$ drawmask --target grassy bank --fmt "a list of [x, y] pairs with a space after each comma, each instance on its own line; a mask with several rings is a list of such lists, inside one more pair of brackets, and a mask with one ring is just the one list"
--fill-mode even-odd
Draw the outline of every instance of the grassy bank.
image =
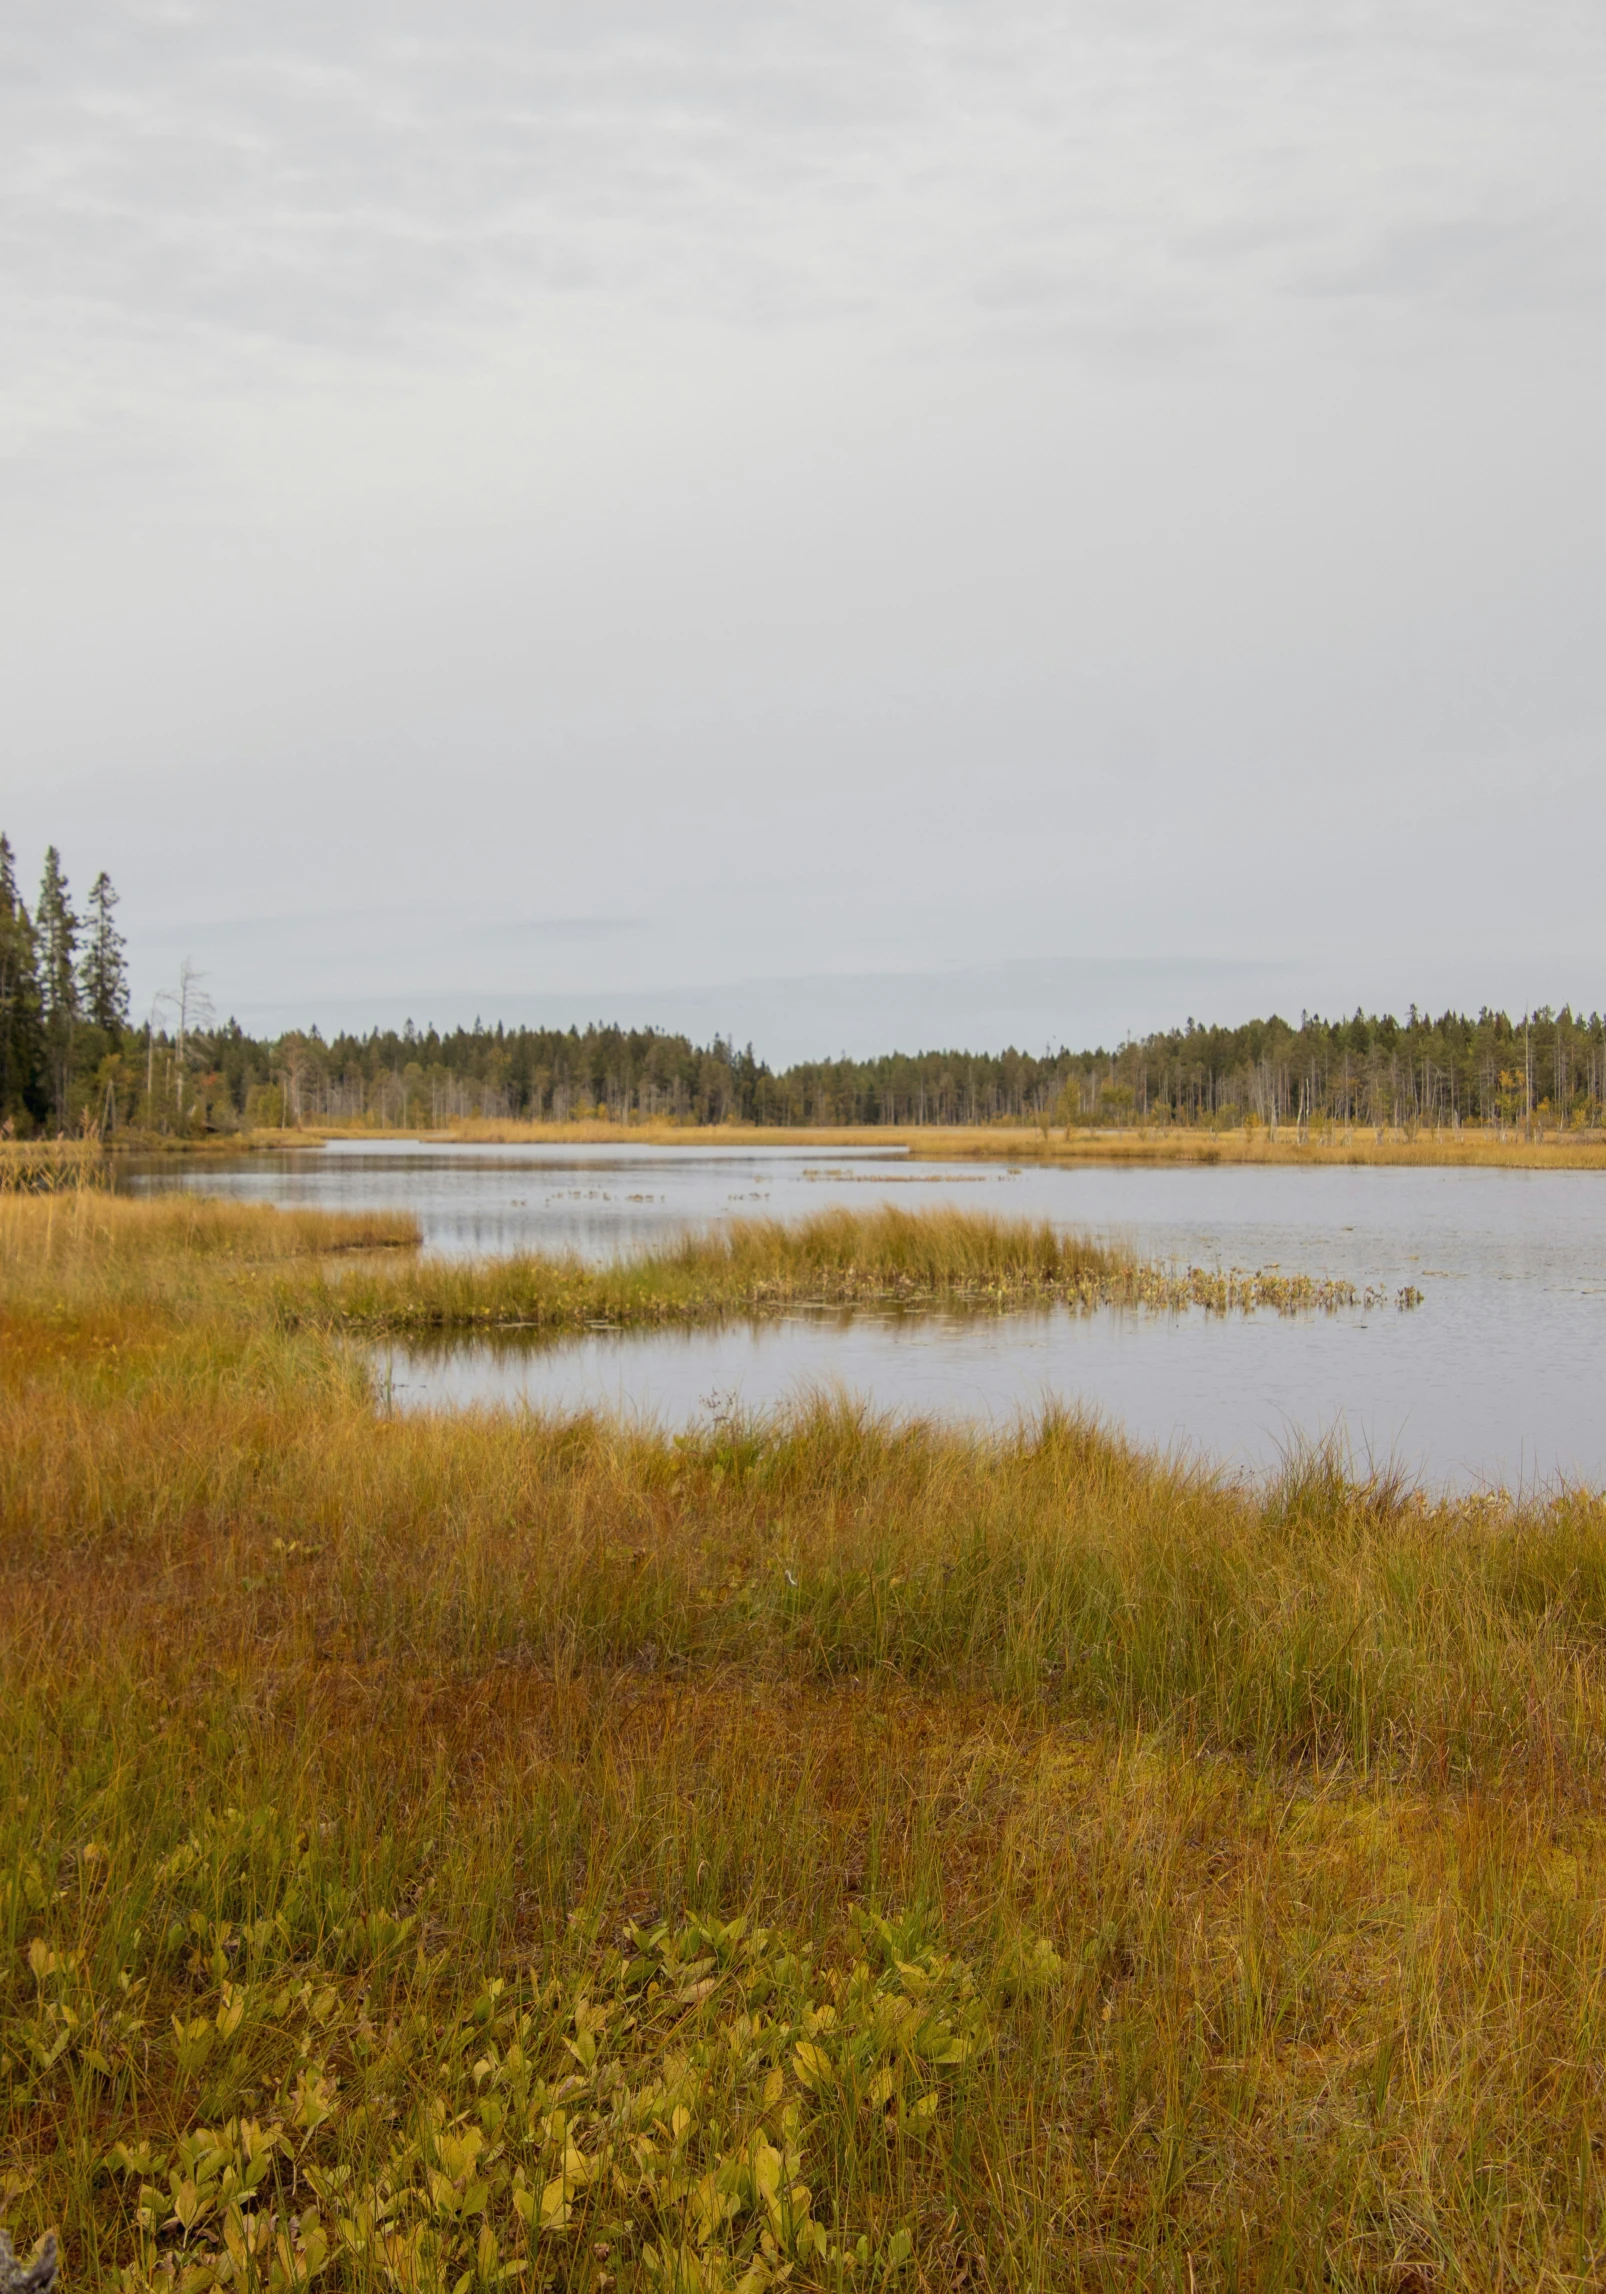
[[[1031, 1125], [897, 1125], [784, 1128], [734, 1124], [706, 1126], [579, 1121], [561, 1124], [474, 1120], [457, 1123], [439, 1137], [470, 1144], [619, 1145], [666, 1147], [900, 1148], [917, 1158], [1121, 1164], [1137, 1167], [1170, 1165], [1311, 1167], [1346, 1166], [1606, 1171], [1606, 1136], [1599, 1131], [1548, 1130], [1531, 1137], [1468, 1126], [1441, 1130], [1335, 1125], [1225, 1128], [1178, 1126], [1098, 1128]], [[275, 1134], [263, 1144], [306, 1143], [308, 1134]], [[368, 1134], [330, 1132], [321, 1136], [361, 1137]]]
[[1108, 1163], [1138, 1167], [1192, 1166], [1315, 1168], [1328, 1167], [1470, 1168], [1497, 1170], [1606, 1171], [1606, 1137], [1599, 1132], [1549, 1132], [1526, 1139], [1517, 1134], [1474, 1130], [1412, 1131], [1326, 1126], [1303, 1132], [1290, 1125], [1273, 1130], [1246, 1127], [1224, 1130], [1177, 1128], [1060, 1131], [1005, 1134], [954, 1131], [939, 1146], [911, 1133], [910, 1154], [998, 1160]]
[[321, 1247], [369, 1252], [406, 1234], [199, 1205], [0, 1206], [0, 1635], [5, 1653], [0, 2029], [5, 2217], [19, 2245], [58, 2223], [72, 2284], [171, 2288], [814, 2287], [1486, 2287], [1593, 2283], [1601, 2266], [1606, 1857], [1606, 1509], [1596, 1500], [1436, 1505], [1312, 1455], [1262, 1490], [1163, 1465], [1062, 1416], [993, 1439], [827, 1411], [678, 1438], [506, 1416], [384, 1419], [337, 1330], [281, 1310], [285, 1292], [388, 1279], [325, 1270]]
[[[1175, 1269], [1049, 1225], [943, 1210], [914, 1215], [887, 1207], [860, 1214], [835, 1209], [791, 1225], [769, 1220], [732, 1221], [661, 1251], [607, 1266], [543, 1258], [517, 1258], [486, 1265], [429, 1260], [317, 1287], [282, 1285], [275, 1297], [282, 1317], [385, 1332], [477, 1326], [574, 1328], [606, 1323], [622, 1327], [772, 1312], [803, 1305], [955, 1305], [990, 1311], [1055, 1302], [1086, 1309], [1115, 1306], [1172, 1311], [1194, 1305], [1209, 1311], [1329, 1311], [1358, 1303], [1360, 1293], [1348, 1282], [1269, 1270]], [[1400, 1304], [1415, 1304], [1415, 1291], [1400, 1293]]]
[[[252, 1130], [176, 1140], [160, 1134], [121, 1137], [109, 1143], [112, 1151], [206, 1154], [316, 1148], [327, 1140], [417, 1139], [426, 1144], [597, 1146], [717, 1150], [724, 1148], [900, 1149], [917, 1158], [1120, 1164], [1138, 1167], [1176, 1165], [1279, 1167], [1351, 1166], [1606, 1171], [1606, 1136], [1598, 1131], [1549, 1130], [1526, 1139], [1517, 1131], [1383, 1129], [1337, 1126], [1217, 1129], [1206, 1127], [1043, 1128], [1011, 1125], [806, 1127], [609, 1122], [589, 1119], [569, 1122], [463, 1121], [440, 1133], [318, 1126], [289, 1130]], [[6, 1155], [0, 1142], [0, 1188], [5, 1184]], [[11, 1150], [19, 1164], [38, 1151]]]
[[[1383, 1301], [1345, 1281], [1265, 1269], [1173, 1268], [1043, 1222], [1015, 1221], [941, 1208], [915, 1215], [894, 1207], [827, 1211], [800, 1222], [733, 1220], [655, 1251], [607, 1264], [536, 1255], [488, 1261], [379, 1256], [418, 1244], [412, 1217], [239, 1208], [185, 1194], [132, 1200], [85, 1189], [66, 1199], [13, 1197], [0, 1206], [0, 1264], [9, 1278], [13, 1313], [97, 1308], [131, 1290], [145, 1303], [174, 1298], [287, 1330], [313, 1328], [377, 1334], [460, 1328], [563, 1329], [702, 1321], [811, 1305], [957, 1305], [995, 1311], [1028, 1304], [1301, 1313]], [[355, 1267], [329, 1263], [355, 1253]]]
[[33, 1194], [65, 1193], [105, 1183], [106, 1161], [97, 1139], [72, 1139], [21, 1141], [0, 1137], [0, 1196], [18, 1193]]

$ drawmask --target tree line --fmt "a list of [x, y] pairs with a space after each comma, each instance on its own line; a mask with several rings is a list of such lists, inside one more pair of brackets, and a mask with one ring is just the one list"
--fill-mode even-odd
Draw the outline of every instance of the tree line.
[[214, 1018], [200, 977], [188, 963], [137, 1023], [130, 1015], [126, 946], [116, 924], [117, 893], [102, 870], [79, 915], [54, 845], [31, 912], [17, 886], [13, 850], [0, 834], [0, 1128], [15, 1134], [76, 1130], [194, 1136], [265, 1127], [350, 1125], [422, 1130], [470, 1119], [794, 1126], [1036, 1124], [1048, 1127], [1155, 1125], [1434, 1128], [1600, 1127], [1606, 1114], [1606, 1022], [1565, 1007], [1525, 1013], [1367, 1015], [1257, 1019], [1232, 1028], [1187, 1024], [1107, 1049], [982, 1054], [946, 1050], [769, 1066], [747, 1047], [654, 1029], [414, 1028], [322, 1037], [315, 1028], [261, 1039]]
[[85, 1078], [119, 1053], [130, 1027], [125, 944], [114, 919], [119, 897], [104, 870], [94, 879], [82, 917], [75, 911], [57, 847], [48, 847], [36, 905], [31, 913], [17, 883], [14, 853], [7, 837], [0, 833], [0, 1124], [12, 1131], [66, 1129], [86, 1108]]

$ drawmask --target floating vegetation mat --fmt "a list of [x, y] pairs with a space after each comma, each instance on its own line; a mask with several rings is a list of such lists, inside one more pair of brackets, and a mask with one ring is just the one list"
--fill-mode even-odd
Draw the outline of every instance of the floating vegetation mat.
[[946, 1208], [918, 1213], [890, 1207], [861, 1214], [839, 1209], [790, 1225], [777, 1221], [736, 1221], [650, 1256], [605, 1266], [534, 1256], [473, 1264], [426, 1260], [309, 1289], [286, 1287], [279, 1296], [282, 1315], [392, 1332], [459, 1327], [548, 1329], [666, 1324], [816, 1306], [953, 1306], [982, 1311], [1058, 1302], [1083, 1309], [1118, 1307], [1232, 1313], [1267, 1309], [1286, 1314], [1420, 1303], [1420, 1291], [1370, 1288], [1342, 1279], [1268, 1270], [1175, 1268], [1089, 1236], [1064, 1233], [1045, 1222], [1009, 1221]]

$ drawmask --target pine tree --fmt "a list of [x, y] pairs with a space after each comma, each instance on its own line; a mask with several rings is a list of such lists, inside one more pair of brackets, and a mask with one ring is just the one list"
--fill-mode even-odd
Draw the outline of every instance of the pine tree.
[[78, 991], [75, 962], [79, 927], [56, 846], [47, 847], [37, 912], [38, 973], [52, 1111], [59, 1129], [66, 1123], [74, 1028], [78, 1013]]
[[10, 1125], [42, 1117], [46, 1107], [42, 1093], [43, 1051], [40, 997], [33, 926], [17, 890], [13, 852], [6, 837], [0, 833], [0, 1121]]
[[105, 870], [97, 876], [89, 896], [87, 924], [88, 939], [78, 970], [84, 1015], [93, 1026], [115, 1035], [128, 1025], [129, 1005], [125, 943], [116, 928], [112, 913], [120, 900]]

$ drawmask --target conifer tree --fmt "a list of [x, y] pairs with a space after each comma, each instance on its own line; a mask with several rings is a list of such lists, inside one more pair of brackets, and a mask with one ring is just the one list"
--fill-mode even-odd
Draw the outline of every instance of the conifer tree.
[[78, 1014], [78, 988], [75, 963], [79, 927], [56, 846], [47, 847], [37, 912], [38, 976], [52, 1110], [59, 1129], [66, 1121], [74, 1027]]
[[96, 878], [88, 898], [87, 941], [79, 967], [79, 981], [84, 1015], [93, 1026], [118, 1035], [128, 1024], [129, 1002], [125, 945], [112, 916], [120, 899], [104, 869]]
[[33, 926], [16, 886], [14, 858], [8, 839], [0, 833], [0, 1121], [10, 1124], [44, 1115], [42, 1094], [43, 1052], [40, 997]]

